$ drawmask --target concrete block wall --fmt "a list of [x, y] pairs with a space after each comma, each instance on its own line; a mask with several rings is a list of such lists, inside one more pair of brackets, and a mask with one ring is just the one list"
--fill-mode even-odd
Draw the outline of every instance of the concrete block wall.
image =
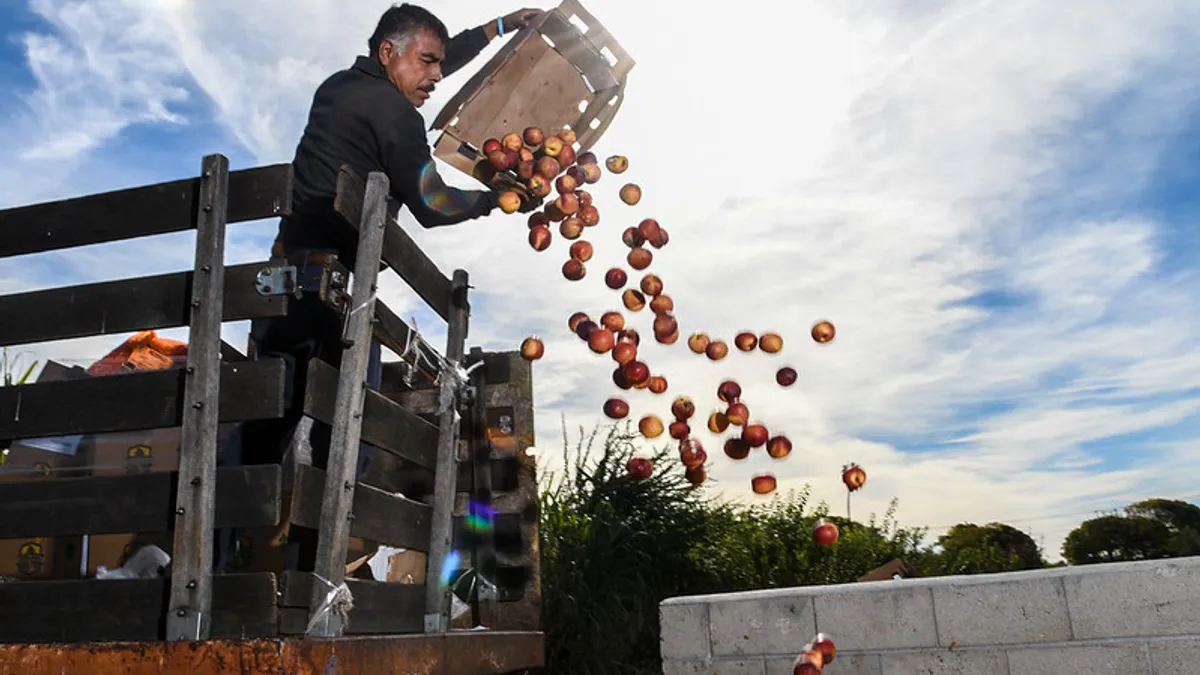
[[1158, 561], [1107, 564], [1000, 574], [882, 581], [673, 598], [660, 604], [664, 675], [790, 675], [795, 654], [818, 632], [830, 634], [839, 649], [836, 659], [824, 669], [830, 675], [1200, 675], [1200, 556]]

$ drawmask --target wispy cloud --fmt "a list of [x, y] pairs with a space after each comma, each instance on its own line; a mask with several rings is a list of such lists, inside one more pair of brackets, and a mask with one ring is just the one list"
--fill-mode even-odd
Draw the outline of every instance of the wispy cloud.
[[[1200, 8], [1184, 0], [1135, 4], [1103, 0], [1079, 7], [1043, 2], [774, 3], [715, 32], [709, 16], [673, 11], [668, 3], [611, 2], [591, 7], [637, 60], [623, 108], [597, 151], [630, 155], [631, 170], [595, 185], [603, 222], [589, 234], [597, 251], [584, 282], [561, 281], [564, 243], [538, 255], [526, 245], [523, 218], [502, 216], [430, 233], [402, 220], [443, 269], [468, 268], [477, 291], [471, 341], [491, 349], [511, 349], [530, 332], [545, 338], [548, 356], [535, 365], [539, 439], [550, 456], [559, 444], [559, 416], [590, 427], [610, 394], [611, 359], [591, 354], [565, 327], [571, 312], [618, 309], [620, 299], [599, 281], [608, 265], [623, 265], [619, 230], [653, 215], [672, 233], [653, 265], [674, 299], [684, 336], [699, 329], [730, 340], [736, 330], [780, 331], [788, 342], [781, 356], [733, 354], [721, 365], [653, 342], [647, 316], [631, 317], [643, 332], [643, 357], [672, 383], [669, 395], [630, 392], [635, 414], [666, 414], [672, 394], [691, 394], [704, 416], [716, 405], [715, 386], [725, 376], [741, 381], [753, 416], [797, 441], [793, 458], [730, 463], [706, 430], [698, 434], [715, 458], [714, 487], [746, 499], [752, 472], [773, 469], [785, 489], [811, 480], [817, 496], [841, 507], [840, 465], [852, 460], [867, 466], [871, 481], [855, 498], [855, 514], [881, 510], [898, 495], [902, 522], [948, 525], [963, 520], [1005, 519], [1042, 535], [1052, 557], [1068, 529], [1092, 511], [1150, 495], [1189, 496], [1200, 457], [1191, 435], [1164, 444], [1148, 435], [1195, 419], [1200, 358], [1195, 269], [1164, 264], [1180, 234], [1168, 201], [1148, 209], [1139, 200], [1162, 176], [1161, 158], [1188, 128], [1187, 111], [1200, 101]], [[29, 5], [57, 29], [25, 40], [38, 86], [7, 119], [22, 141], [4, 148], [21, 172], [38, 165], [63, 172], [131, 124], [186, 124], [200, 115], [216, 120], [260, 163], [290, 160], [315, 85], [359, 54], [384, 4], [347, 6], [314, 0], [274, 4], [40, 0]], [[508, 9], [474, 0], [426, 3], [457, 31]], [[415, 312], [436, 344], [443, 334], [392, 279], [383, 296], [403, 313]], [[823, 317], [839, 326], [836, 343], [819, 347], [806, 337], [810, 324]], [[626, 179], [641, 183], [646, 195], [635, 209], [619, 203], [615, 191]], [[266, 225], [230, 254], [240, 260], [260, 259]], [[801, 370], [798, 386], [781, 392], [771, 375], [785, 361]], [[430, 118], [467, 76], [448, 79], [424, 111]], [[1119, 465], [1095, 441], [1126, 442]], [[180, 245], [179, 256], [155, 249], [180, 268], [191, 253]], [[84, 60], [55, 58], [64, 48], [82, 51]]]

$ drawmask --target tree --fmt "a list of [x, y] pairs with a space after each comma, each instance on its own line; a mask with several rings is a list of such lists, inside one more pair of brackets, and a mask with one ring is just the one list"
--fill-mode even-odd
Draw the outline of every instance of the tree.
[[1027, 534], [1005, 523], [993, 522], [982, 526], [971, 523], [960, 523], [936, 540], [942, 551], [926, 557], [921, 564], [921, 573], [927, 575], [946, 575], [992, 573], [1041, 568], [1047, 566], [1038, 544]]
[[1170, 531], [1170, 539], [1167, 546], [1168, 552], [1172, 557], [1200, 555], [1200, 507], [1184, 501], [1155, 498], [1137, 502], [1126, 508], [1126, 514], [1145, 517], [1163, 523]]
[[1073, 565], [1152, 559], [1170, 557], [1171, 530], [1162, 522], [1142, 515], [1105, 515], [1085, 521], [1068, 535], [1063, 543], [1062, 555]]

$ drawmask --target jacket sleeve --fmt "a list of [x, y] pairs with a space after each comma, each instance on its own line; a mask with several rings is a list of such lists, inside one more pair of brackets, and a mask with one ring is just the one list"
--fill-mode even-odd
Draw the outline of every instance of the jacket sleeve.
[[406, 206], [423, 227], [430, 228], [455, 224], [487, 215], [498, 205], [498, 194], [489, 190], [462, 190], [445, 184], [434, 163], [426, 138], [422, 115], [414, 108], [406, 105], [381, 132], [383, 157], [389, 179], [392, 196]]
[[442, 65], [443, 77], [448, 77], [460, 69], [481, 53], [488, 44], [488, 40], [481, 26], [458, 33], [445, 45], [445, 55]]

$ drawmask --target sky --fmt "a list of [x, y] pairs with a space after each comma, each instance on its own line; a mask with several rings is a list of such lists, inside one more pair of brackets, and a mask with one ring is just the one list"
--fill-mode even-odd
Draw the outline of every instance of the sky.
[[[547, 356], [534, 364], [537, 450], [543, 472], [560, 467], [564, 420], [572, 439], [602, 422], [603, 400], [619, 392], [631, 402], [633, 419], [652, 413], [667, 418], [672, 397], [687, 394], [697, 402], [697, 437], [710, 452], [709, 490], [752, 503], [750, 476], [771, 470], [783, 491], [810, 485], [814, 498], [845, 514], [841, 466], [857, 461], [870, 478], [852, 500], [855, 519], [883, 513], [895, 497], [901, 526], [929, 526], [931, 538], [958, 522], [1004, 521], [1031, 533], [1054, 561], [1067, 532], [1087, 517], [1149, 497], [1200, 499], [1194, 478], [1200, 470], [1200, 265], [1200, 70], [1200, 6], [1190, 0], [1050, 2], [800, 0], [742, 3], [742, 12], [682, 11], [670, 4], [609, 0], [588, 7], [635, 59], [621, 111], [594, 151], [628, 156], [630, 170], [591, 186], [603, 218], [587, 236], [597, 249], [584, 281], [563, 280], [564, 240], [539, 254], [527, 246], [525, 216], [502, 214], [426, 232], [404, 212], [400, 221], [442, 270], [468, 269], [475, 289], [469, 345], [514, 350], [528, 334], [543, 338]], [[291, 160], [316, 85], [360, 54], [386, 2], [178, 0], [0, 0], [0, 208], [197, 175], [204, 154], [224, 153], [234, 169]], [[643, 333], [642, 357], [671, 383], [667, 395], [614, 390], [610, 357], [593, 355], [565, 326], [571, 313], [620, 309], [619, 296], [602, 285], [604, 269], [624, 262], [620, 231], [646, 217], [656, 217], [672, 235], [651, 266], [672, 296], [684, 338], [671, 347], [654, 344], [646, 311], [630, 319]], [[184, 233], [9, 259], [0, 266], [0, 294], [190, 268], [193, 237]], [[791, 437], [796, 450], [783, 462], [757, 455], [734, 464], [702, 425], [727, 377], [740, 382], [753, 419]], [[740, 330], [781, 333], [786, 347], [780, 355], [734, 353], [718, 364], [689, 353], [684, 342], [696, 330], [729, 340]], [[454, 33], [518, 8], [485, 0], [426, 0]], [[392, 274], [379, 296], [438, 346], [446, 330]], [[31, 345], [19, 356], [89, 364], [126, 335]], [[265, 260], [276, 222], [260, 221], [230, 227], [227, 264]], [[443, 82], [422, 110], [428, 121], [508, 37]], [[837, 325], [836, 341], [820, 346], [807, 337], [811, 324], [825, 318]], [[644, 197], [634, 208], [619, 202], [617, 190], [627, 180], [641, 185]], [[773, 383], [776, 368], [796, 366], [800, 381], [786, 391]], [[247, 325], [226, 324], [226, 340], [243, 347]], [[441, 163], [445, 180], [462, 188], [478, 185]]]

